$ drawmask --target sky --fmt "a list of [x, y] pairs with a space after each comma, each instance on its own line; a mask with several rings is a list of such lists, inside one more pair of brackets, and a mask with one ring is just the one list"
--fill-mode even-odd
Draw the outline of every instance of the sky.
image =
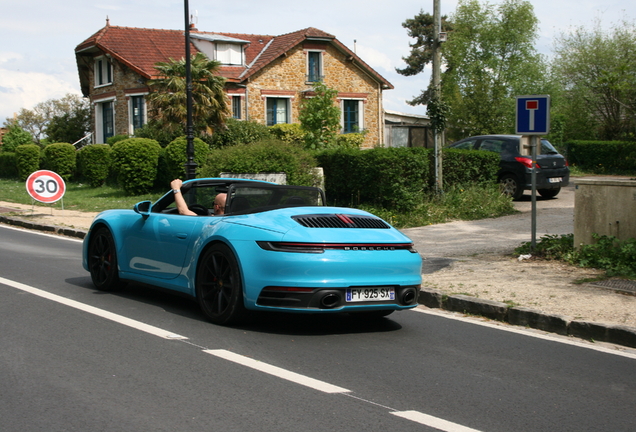
[[[0, 99], [0, 125], [22, 108], [31, 109], [39, 102], [60, 98], [69, 93], [81, 95], [74, 53], [75, 47], [104, 26], [108, 17], [111, 25], [144, 28], [183, 29], [185, 24], [184, 0], [62, 0], [0, 0]], [[414, 77], [402, 77], [394, 70], [405, 66], [402, 57], [409, 55], [411, 39], [401, 24], [407, 19], [412, 18], [422, 10], [433, 14], [433, 0], [398, 0], [391, 2], [376, 0], [324, 0], [311, 6], [301, 0], [270, 0], [266, 2], [250, 0], [230, 1], [189, 0], [189, 12], [194, 15], [197, 28], [202, 31], [279, 35], [310, 27], [314, 27], [332, 34], [394, 85], [395, 89], [384, 91], [384, 109], [406, 113], [426, 115], [425, 106], [411, 106], [405, 103], [426, 88], [430, 79], [430, 69]], [[540, 53], [551, 56], [555, 37], [582, 26], [591, 29], [598, 20], [606, 30], [625, 19], [632, 23], [636, 22], [636, 0], [531, 0], [539, 23], [539, 37], [536, 47]], [[441, 0], [441, 14], [452, 15], [457, 7], [458, 0]], [[490, 4], [498, 4], [502, 0], [489, 0]]]

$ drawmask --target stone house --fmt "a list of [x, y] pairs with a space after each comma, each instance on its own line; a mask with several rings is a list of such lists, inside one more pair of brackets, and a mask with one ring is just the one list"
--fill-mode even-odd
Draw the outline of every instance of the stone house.
[[[383, 90], [394, 88], [390, 83], [332, 35], [314, 28], [308, 28], [279, 36], [202, 32], [193, 27], [190, 33], [191, 53], [202, 52], [210, 58], [221, 61], [220, 73], [226, 80], [226, 90], [233, 115], [236, 119], [249, 120], [268, 125], [280, 123], [298, 123], [299, 108], [302, 99], [312, 96], [313, 85], [317, 80], [338, 91], [337, 103], [341, 109], [341, 133], [367, 131], [363, 147], [383, 146], [384, 136], [383, 105]], [[147, 121], [148, 112], [145, 97], [149, 92], [147, 81], [158, 77], [154, 64], [184, 58], [185, 31], [136, 28], [111, 26], [107, 20], [106, 26], [77, 46], [75, 51], [82, 93], [92, 101], [93, 130], [94, 142], [103, 144], [110, 135], [132, 134]]]

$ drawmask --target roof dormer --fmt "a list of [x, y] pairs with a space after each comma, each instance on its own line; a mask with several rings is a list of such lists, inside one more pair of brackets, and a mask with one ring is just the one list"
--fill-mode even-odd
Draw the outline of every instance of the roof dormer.
[[198, 50], [204, 53], [208, 58], [219, 61], [222, 65], [235, 66], [242, 66], [245, 64], [244, 55], [244, 47], [250, 42], [247, 41], [217, 34], [195, 34], [190, 35], [192, 42]]

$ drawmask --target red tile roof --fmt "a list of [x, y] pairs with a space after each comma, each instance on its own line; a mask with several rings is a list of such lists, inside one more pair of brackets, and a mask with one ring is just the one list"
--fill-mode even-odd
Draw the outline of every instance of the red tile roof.
[[[165, 30], [112, 26], [107, 25], [78, 45], [75, 50], [76, 54], [102, 52], [110, 55], [145, 78], [158, 78], [154, 66], [158, 62], [166, 62], [172, 59], [176, 60], [184, 58], [185, 30]], [[391, 84], [340, 42], [332, 35], [312, 27], [279, 36], [230, 33], [215, 33], [192, 30], [192, 34], [209, 35], [219, 35], [247, 41], [245, 52], [246, 66], [221, 66], [221, 75], [230, 81], [239, 82], [245, 80], [294, 47], [305, 40], [323, 40], [331, 43], [378, 80], [386, 88], [394, 88]], [[196, 47], [191, 43], [191, 53], [197, 53]]]

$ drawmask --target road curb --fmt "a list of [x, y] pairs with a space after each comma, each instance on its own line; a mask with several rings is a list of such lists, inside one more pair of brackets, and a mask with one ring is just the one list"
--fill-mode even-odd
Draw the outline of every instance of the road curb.
[[0, 215], [0, 223], [4, 223], [15, 226], [56, 234], [83, 239], [86, 236], [87, 232], [83, 230], [79, 230], [71, 228], [56, 226], [40, 224], [19, 218], [4, 216]]
[[418, 303], [430, 308], [438, 308], [451, 311], [481, 316], [519, 326], [527, 327], [553, 333], [571, 336], [592, 341], [606, 342], [629, 347], [636, 348], [636, 327], [605, 324], [574, 319], [566, 316], [546, 314], [538, 310], [524, 307], [513, 307], [505, 303], [482, 299], [465, 295], [446, 295], [437, 290], [422, 288], [419, 294]]

